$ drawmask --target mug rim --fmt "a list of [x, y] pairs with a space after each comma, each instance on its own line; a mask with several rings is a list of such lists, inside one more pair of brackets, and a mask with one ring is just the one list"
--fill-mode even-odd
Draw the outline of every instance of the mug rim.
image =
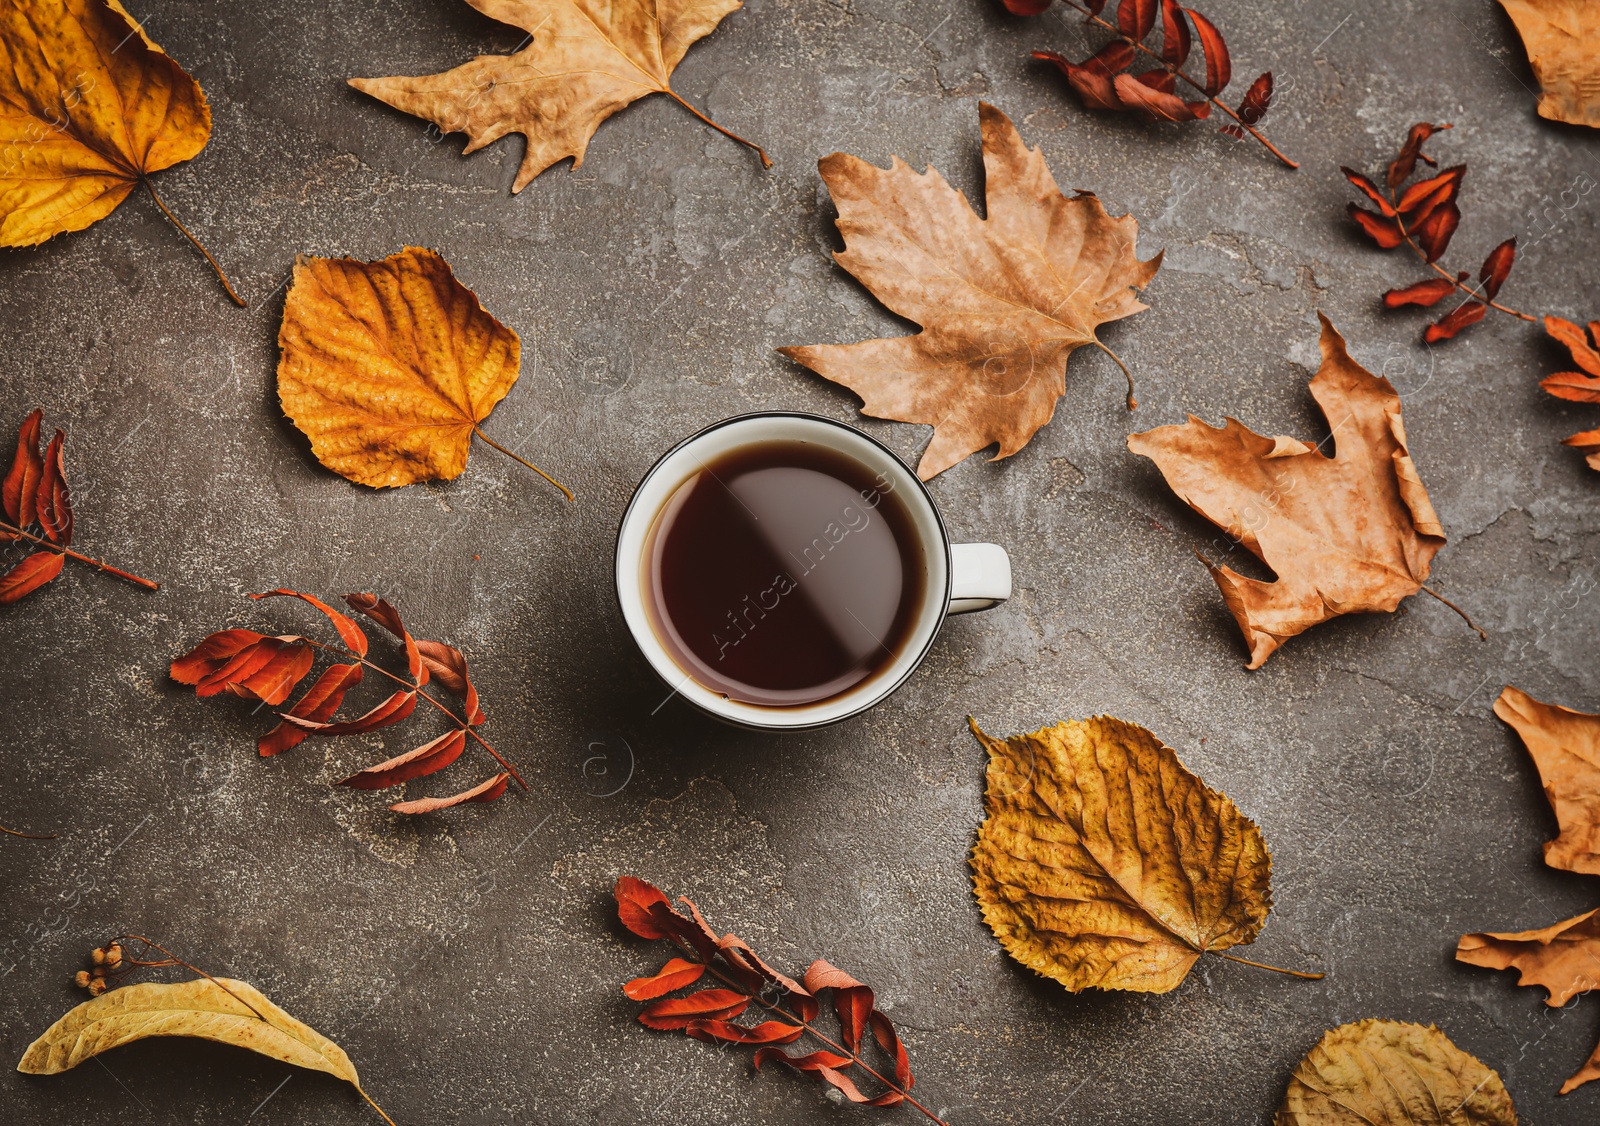
[[[637, 482], [619, 522], [614, 550], [613, 593], [631, 639], [653, 674], [698, 711], [724, 723], [749, 730], [773, 732], [818, 730], [851, 719], [874, 707], [900, 688], [923, 663], [942, 629], [948, 610], [954, 578], [950, 534], [931, 492], [909, 464], [883, 442], [851, 424], [813, 412], [789, 410], [761, 410], [730, 416], [708, 425], [678, 441], [655, 460]], [[945, 562], [942, 598], [930, 591], [923, 604], [937, 607], [938, 620], [920, 649], [897, 677], [863, 698], [858, 705], [837, 716], [801, 723], [758, 723], [720, 711], [680, 692], [681, 685], [672, 685], [646, 653], [630, 621], [622, 590], [622, 540], [645, 486], [669, 459], [687, 446], [731, 425], [773, 418], [824, 424], [864, 440], [904, 470], [931, 514]], [[854, 689], [804, 705], [768, 708], [772, 713], [801, 712], [849, 695]], [[679, 669], [687, 679], [704, 688], [687, 670]], [[642, 573], [642, 561], [634, 564], [635, 577]]]

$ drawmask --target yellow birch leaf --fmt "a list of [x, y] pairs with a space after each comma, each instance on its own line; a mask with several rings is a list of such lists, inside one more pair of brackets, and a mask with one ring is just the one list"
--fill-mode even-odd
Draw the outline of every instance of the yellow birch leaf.
[[1182, 765], [1174, 752], [1138, 725], [1103, 715], [996, 740], [968, 721], [988, 755], [986, 813], [971, 859], [976, 893], [985, 920], [1009, 953], [1024, 965], [1076, 992], [1092, 988], [1164, 993], [1179, 985], [1202, 952], [1218, 952], [1255, 939], [1271, 910], [1270, 857], [1259, 830], [1225, 795], [1209, 789]]

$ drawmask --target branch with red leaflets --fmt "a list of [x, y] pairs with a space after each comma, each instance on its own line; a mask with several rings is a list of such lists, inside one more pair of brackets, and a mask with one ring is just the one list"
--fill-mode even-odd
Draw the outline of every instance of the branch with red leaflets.
[[1396, 158], [1388, 165], [1384, 190], [1363, 174], [1342, 166], [1344, 176], [1376, 206], [1376, 212], [1351, 202], [1347, 209], [1362, 231], [1384, 250], [1407, 244], [1438, 276], [1383, 294], [1384, 305], [1391, 309], [1409, 306], [1431, 307], [1459, 291], [1467, 300], [1427, 328], [1423, 338], [1430, 344], [1451, 338], [1482, 319], [1490, 308], [1526, 321], [1537, 322], [1537, 318], [1494, 301], [1515, 262], [1516, 238], [1506, 239], [1490, 252], [1478, 272], [1478, 288], [1467, 283], [1468, 271], [1451, 272], [1439, 263], [1459, 225], [1461, 213], [1457, 200], [1467, 167], [1462, 163], [1405, 186], [1420, 162], [1435, 168], [1438, 162], [1423, 151], [1423, 144], [1433, 135], [1453, 127], [1449, 124], [1418, 123], [1412, 126]]
[[[912, 1106], [933, 1122], [946, 1126], [940, 1118], [910, 1094], [914, 1082], [905, 1048], [888, 1017], [875, 1007], [873, 990], [825, 961], [814, 961], [800, 983], [774, 970], [735, 935], [716, 936], [691, 900], [679, 898], [690, 914], [679, 913], [658, 888], [637, 878], [623, 875], [614, 886], [619, 918], [630, 931], [647, 939], [668, 939], [689, 957], [674, 957], [654, 974], [627, 982], [622, 989], [630, 999], [650, 1002], [638, 1015], [639, 1022], [657, 1030], [679, 1030], [700, 1041], [758, 1046], [753, 1061], [757, 1070], [774, 1062], [829, 1084], [854, 1103], [877, 1107]], [[818, 996], [831, 989], [839, 1028], [836, 1040], [816, 1027], [822, 1008]], [[892, 1080], [865, 1060], [867, 1030], [887, 1060]], [[809, 1035], [826, 1047], [794, 1056], [779, 1048]], [[699, 982], [708, 973], [728, 988], [701, 989], [684, 996], [666, 996]], [[863, 1093], [846, 1069], [855, 1068], [854, 1074], [869, 1076], [884, 1090], [872, 1097]], [[773, 1018], [752, 1025], [733, 1022], [754, 1003]]]
[[74, 521], [70, 490], [64, 475], [63, 452], [65, 433], [58, 428], [43, 455], [40, 451], [42, 410], [35, 409], [20, 426], [14, 460], [0, 488], [4, 519], [0, 519], [0, 543], [28, 542], [40, 547], [0, 576], [0, 605], [14, 603], [59, 576], [69, 556], [151, 590], [159, 590], [158, 584], [71, 549]]
[[[1219, 130], [1235, 138], [1251, 135], [1291, 169], [1300, 167], [1255, 128], [1271, 106], [1274, 84], [1270, 70], [1255, 79], [1237, 109], [1231, 109], [1218, 97], [1231, 81], [1231, 56], [1221, 32], [1204, 15], [1173, 0], [1120, 0], [1115, 25], [1100, 17], [1109, 0], [1061, 0], [1066, 5], [1084, 14], [1088, 21], [1117, 36], [1084, 62], [1075, 63], [1054, 51], [1033, 51], [1033, 57], [1057, 65], [1087, 109], [1112, 112], [1139, 111], [1154, 120], [1180, 122], [1206, 119], [1214, 106], [1235, 120]], [[1014, 15], [1031, 16], [1045, 12], [1054, 0], [1001, 0]], [[1199, 38], [1206, 72], [1203, 79], [1192, 77], [1182, 69], [1190, 54], [1193, 38]], [[1141, 54], [1156, 62], [1156, 67], [1136, 74], [1124, 73]], [[1189, 101], [1177, 95], [1179, 79], [1201, 93], [1201, 99]], [[1155, 28], [1159, 14], [1162, 32], [1159, 51], [1144, 44]]]
[[[1544, 322], [1547, 334], [1566, 347], [1580, 371], [1557, 372], [1541, 381], [1541, 387], [1553, 396], [1575, 402], [1600, 403], [1600, 321], [1590, 321], [1587, 334], [1579, 325], [1556, 316], [1546, 316]], [[1578, 433], [1566, 438], [1563, 443], [1586, 455], [1587, 465], [1600, 472], [1600, 428]]]
[[[230, 629], [209, 635], [192, 651], [171, 663], [171, 677], [195, 688], [197, 697], [205, 698], [225, 693], [277, 707], [312, 670], [315, 649], [354, 658], [330, 665], [290, 709], [279, 713], [280, 723], [257, 741], [260, 755], [269, 757], [291, 749], [312, 735], [327, 737], [361, 734], [402, 722], [411, 715], [420, 697], [454, 723], [456, 728], [410, 751], [363, 770], [335, 784], [358, 789], [383, 789], [442, 771], [462, 755], [469, 737], [492, 756], [504, 770], [471, 788], [447, 797], [417, 799], [395, 803], [389, 809], [406, 814], [430, 813], [470, 802], [491, 802], [503, 794], [511, 778], [527, 789], [520, 773], [474, 730], [486, 720], [461, 651], [442, 643], [412, 638], [392, 604], [370, 592], [345, 595], [346, 605], [379, 624], [404, 645], [408, 676], [396, 675], [368, 659], [369, 639], [355, 620], [313, 596], [284, 588], [248, 596], [257, 600], [278, 596], [298, 598], [322, 612], [334, 626], [342, 644], [338, 647], [298, 635], [267, 636], [250, 630]], [[402, 686], [360, 717], [342, 722], [334, 718], [348, 690], [359, 684], [368, 669]], [[460, 698], [464, 716], [459, 716], [422, 689], [431, 681]]]

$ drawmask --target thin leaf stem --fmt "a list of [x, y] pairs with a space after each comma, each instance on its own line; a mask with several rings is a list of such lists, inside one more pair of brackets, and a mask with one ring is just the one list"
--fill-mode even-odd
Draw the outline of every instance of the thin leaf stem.
[[1210, 951], [1219, 957], [1246, 965], [1308, 980], [1321, 980], [1325, 978], [1325, 973], [1292, 970], [1215, 951]]
[[1487, 633], [1475, 623], [1463, 609], [1447, 598], [1425, 585], [1421, 585], [1420, 589], [1441, 602], [1460, 615], [1467, 625], [1478, 633], [1481, 640], [1487, 641]]
[[240, 307], [248, 307], [246, 302], [235, 290], [221, 266], [200, 240], [187, 229], [160, 197], [148, 177], [141, 177], [142, 182], [157, 205], [164, 214], [173, 224], [202, 254], [211, 265], [229, 297]]
[[1126, 378], [1128, 390], [1127, 395], [1127, 408], [1131, 411], [1137, 409], [1137, 402], [1134, 395], [1134, 377], [1127, 366], [1114, 351], [1097, 339], [1090, 339], [1092, 343], [1112, 358], [1115, 363], [1121, 368]]
[[759, 156], [764, 170], [773, 167], [773, 162], [761, 146], [725, 128], [707, 116], [668, 87], [664, 92], [704, 123], [738, 143], [750, 148]]
[[1298, 170], [1300, 165], [1288, 157], [1235, 111], [1220, 100], [1219, 96], [1209, 93], [1203, 83], [1191, 77], [1179, 67], [1173, 66], [1161, 55], [1123, 33], [1119, 27], [1108, 22], [1074, 0], [1063, 1], [1085, 15], [1087, 22], [1091, 22], [1113, 33], [1139, 51], [1153, 58], [1170, 73], [1197, 89], [1211, 103], [1233, 118], [1235, 122], [1263, 145], [1284, 164], [1292, 169]]
[[103, 560], [93, 558], [42, 537], [30, 533], [5, 521], [0, 521], [0, 533], [14, 537], [27, 539], [53, 551], [92, 565], [101, 571], [110, 573], [151, 590], [160, 590], [159, 583], [139, 577], [107, 563]]
[[[371, 669], [411, 690], [436, 708], [476, 741], [504, 767], [525, 791], [530, 788], [515, 767], [476, 733], [471, 726], [413, 682], [394, 673], [347, 648], [342, 651], [365, 667]], [[304, 641], [314, 647], [335, 654], [341, 652], [332, 646], [308, 637]]]
[[[949, 1126], [945, 1122], [905, 1090], [901, 1088], [874, 1069], [857, 1053], [838, 1043], [816, 1028], [808, 1021], [777, 1004], [766, 1001], [757, 993], [749, 993], [752, 999], [770, 1012], [783, 1017], [802, 1027], [820, 1042], [846, 1056], [890, 1090], [901, 1095], [904, 1100], [940, 1126]], [[713, 962], [703, 961], [703, 965], [716, 977], [724, 983], [742, 992], [746, 992], [748, 987], [726, 975]], [[700, 952], [674, 938], [674, 942], [686, 953], [695, 954]]]
[[565, 486], [535, 465], [488, 437], [475, 423], [473, 429], [474, 433], [489, 445], [509, 457], [537, 473], [564, 494], [570, 503], [575, 501], [574, 494]]
[[25, 833], [0, 825], [0, 832], [10, 835], [25, 839], [36, 840], [42, 840], [57, 839], [57, 835], [53, 834], [45, 835], [37, 835]]
[[[1429, 258], [1427, 254], [1414, 239], [1411, 232], [1407, 229], [1397, 207], [1395, 207], [1394, 223], [1405, 241], [1422, 261], [1442, 277], [1450, 281], [1455, 288], [1469, 297], [1501, 312], [1532, 323], [1537, 323], [1538, 318], [1498, 303], [1471, 287]], [[1389, 189], [1391, 207], [1397, 202], [1393, 189]]]
[[383, 1119], [390, 1126], [397, 1126], [390, 1117], [370, 1096], [358, 1083], [355, 1088], [362, 1097]]

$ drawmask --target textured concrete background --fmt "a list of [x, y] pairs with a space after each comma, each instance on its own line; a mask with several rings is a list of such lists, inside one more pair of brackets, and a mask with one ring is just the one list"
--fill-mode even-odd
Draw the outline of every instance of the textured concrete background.
[[[664, 957], [615, 925], [608, 888], [625, 871], [696, 898], [710, 917], [792, 971], [823, 955], [873, 984], [907, 1038], [922, 1096], [953, 1123], [1265, 1123], [1292, 1067], [1327, 1027], [1370, 1015], [1434, 1023], [1502, 1073], [1525, 1120], [1551, 1126], [1600, 1120], [1600, 1088], [1554, 1097], [1600, 1036], [1594, 1001], [1556, 1012], [1505, 976], [1452, 964], [1459, 933], [1542, 926], [1596, 905], [1594, 882], [1543, 867], [1538, 845], [1555, 831], [1527, 757], [1489, 708], [1504, 683], [1587, 711], [1600, 709], [1594, 646], [1600, 479], [1557, 440], [1597, 420], [1536, 388], [1562, 357], [1529, 326], [1496, 317], [1433, 353], [1418, 344], [1421, 320], [1377, 309], [1377, 294], [1420, 271], [1356, 240], [1337, 164], [1380, 167], [1414, 119], [1455, 121], [1433, 151], [1471, 166], [1453, 258], [1468, 266], [1512, 233], [1524, 249], [1504, 299], [1529, 309], [1593, 318], [1598, 194], [1560, 193], [1600, 181], [1600, 138], [1542, 121], [1512, 25], [1486, 0], [1364, 4], [1212, 0], [1243, 85], [1270, 65], [1283, 91], [1269, 130], [1305, 167], [1297, 174], [1212, 130], [1088, 116], [1028, 49], [1088, 53], [1100, 40], [1067, 19], [1010, 20], [988, 0], [753, 0], [687, 56], [674, 84], [689, 100], [770, 148], [773, 172], [660, 97], [603, 124], [579, 172], [557, 167], [511, 198], [520, 137], [476, 154], [344, 86], [346, 76], [434, 72], [522, 39], [455, 0], [381, 0], [344, 7], [142, 0], [133, 10], [207, 89], [217, 121], [208, 149], [158, 182], [253, 302], [235, 310], [196, 255], [141, 197], [90, 230], [0, 258], [5, 433], [35, 404], [67, 429], [82, 546], [164, 581], [155, 595], [81, 568], [0, 615], [1, 822], [61, 839], [1, 842], [0, 1055], [9, 1060], [79, 996], [65, 985], [87, 948], [123, 929], [160, 936], [210, 970], [246, 978], [350, 1051], [374, 1096], [402, 1123], [908, 1122], [907, 1114], [837, 1106], [806, 1079], [750, 1072], [748, 1055], [642, 1029], [617, 987]], [[1007, 111], [1067, 188], [1086, 187], [1141, 220], [1141, 254], [1167, 251], [1144, 314], [1102, 332], [1141, 377], [1139, 412], [1125, 413], [1119, 371], [1088, 349], [1073, 358], [1056, 419], [1008, 463], [968, 460], [932, 486], [957, 539], [993, 539], [1012, 551], [1017, 596], [1001, 610], [952, 622], [913, 682], [869, 716], [822, 733], [776, 739], [725, 729], [669, 703], [624, 634], [609, 584], [611, 540], [630, 489], [662, 448], [707, 421], [758, 407], [806, 408], [854, 421], [855, 400], [774, 354], [775, 346], [907, 332], [831, 262], [833, 212], [813, 164], [831, 150], [933, 166], [981, 199], [976, 101]], [[979, 820], [983, 756], [963, 726], [969, 711], [998, 733], [1104, 711], [1146, 724], [1260, 824], [1275, 856], [1275, 911], [1251, 956], [1329, 972], [1314, 984], [1207, 959], [1169, 996], [1071, 995], [1009, 961], [978, 917], [965, 858]], [[1402, 391], [1414, 456], [1449, 534], [1435, 582], [1490, 630], [1485, 644], [1435, 601], [1317, 627], [1249, 674], [1237, 630], [1191, 550], [1214, 537], [1123, 444], [1130, 429], [1231, 413], [1264, 433], [1325, 434], [1303, 388], [1314, 363], [1318, 308]], [[377, 258], [410, 243], [434, 247], [524, 341], [524, 374], [486, 429], [577, 487], [577, 505], [482, 444], [458, 481], [374, 494], [323, 471], [276, 408], [275, 336], [295, 252]], [[407, 821], [328, 781], [418, 742], [424, 722], [258, 760], [248, 707], [198, 700], [165, 679], [167, 662], [214, 628], [311, 629], [310, 616], [241, 595], [275, 586], [387, 592], [419, 633], [458, 643], [472, 659], [496, 744], [522, 764], [533, 786], [496, 804]], [[43, 1081], [0, 1071], [6, 1122], [371, 1123], [373, 1115], [337, 1081], [202, 1043], [157, 1041]], [[914, 462], [927, 430], [867, 420], [863, 425]], [[416, 793], [474, 778], [470, 758]]]

